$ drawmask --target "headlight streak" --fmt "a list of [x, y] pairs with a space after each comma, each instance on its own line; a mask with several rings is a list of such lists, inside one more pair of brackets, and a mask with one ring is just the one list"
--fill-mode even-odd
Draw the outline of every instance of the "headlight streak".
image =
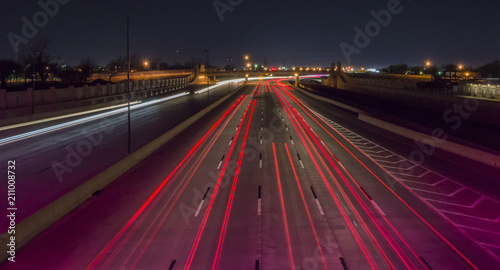
[[[125, 112], [128, 110], [128, 106], [123, 108], [117, 109], [112, 111], [98, 114], [93, 116], [89, 116], [81, 119], [75, 120], [60, 124], [17, 135], [6, 138], [0, 140], [0, 147], [11, 143], [16, 142], [37, 136], [49, 133], [67, 128], [89, 122], [104, 118], [110, 116]], [[133, 110], [152, 105], [184, 96], [189, 95], [189, 91], [184, 93], [178, 94], [152, 101], [138, 104], [131, 106], [130, 109]]]
[[[120, 104], [122, 105], [118, 105], [107, 107], [92, 110], [76, 113], [68, 114], [60, 116], [54, 117], [38, 120], [27, 122], [1, 127], [0, 126], [0, 131], [2, 131], [21, 127], [33, 125], [42, 123], [49, 122], [66, 118], [68, 118], [97, 112], [123, 107], [128, 105], [126, 104]], [[140, 101], [136, 102], [131, 102], [131, 105], [133, 105], [141, 103]]]
[[[246, 80], [244, 79], [232, 79], [234, 80], [229, 80], [216, 83], [214, 86], [210, 86], [194, 92], [196, 94], [201, 94], [206, 92], [217, 87], [229, 84], [230, 83], [238, 83], [243, 82]], [[286, 79], [293, 79], [296, 77], [292, 76], [285, 76], [277, 77], [271, 76], [267, 76], [265, 77], [249, 77], [248, 79], [249, 81], [260, 80], [268, 80], [273, 79], [271, 80]], [[320, 75], [319, 73], [318, 75], [314, 75], [304, 76], [300, 78], [315, 78], [323, 76], [327, 76], [324, 74]]]

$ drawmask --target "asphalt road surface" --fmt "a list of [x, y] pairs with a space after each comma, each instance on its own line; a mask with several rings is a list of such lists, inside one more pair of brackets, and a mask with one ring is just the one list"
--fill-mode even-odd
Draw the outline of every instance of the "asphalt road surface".
[[[4, 263], [0, 268], [11, 269], [338, 269], [494, 269], [500, 267], [496, 251], [468, 233], [440, 210], [461, 214], [460, 210], [452, 210], [462, 201], [442, 201], [468, 189], [478, 193], [459, 175], [455, 175], [455, 164], [432, 156], [427, 159], [438, 164], [434, 167], [414, 166], [403, 159], [411, 147], [402, 139], [396, 137], [389, 139], [368, 127], [359, 127], [352, 114], [311, 99], [278, 80], [250, 82], [231, 98], [128, 172], [36, 238], [18, 252], [15, 263]], [[481, 214], [494, 223], [499, 210], [493, 197], [478, 192], [485, 198], [469, 208], [468, 219]], [[464, 187], [456, 189], [431, 182], [441, 177]], [[493, 177], [462, 167], [467, 176]], [[499, 227], [488, 224], [493, 238]], [[403, 160], [395, 159], [383, 151], [390, 151]], [[429, 180], [423, 177], [434, 174], [439, 175]], [[475, 208], [485, 202], [491, 207]]]
[[[16, 161], [17, 169], [17, 179], [16, 188], [18, 192], [16, 197], [18, 209], [17, 216], [19, 222], [112, 165], [126, 156], [128, 151], [128, 123], [127, 108], [123, 107], [60, 119], [53, 121], [9, 129], [0, 131], [0, 141], [30, 132], [37, 132], [37, 135], [25, 136], [24, 139], [0, 144], [0, 164], [6, 164], [10, 160]], [[164, 96], [155, 96], [149, 97], [141, 103], [134, 105], [139, 107], [131, 111], [131, 148], [132, 152], [138, 149], [174, 127], [238, 87], [237, 82], [218, 87], [212, 86], [210, 91], [199, 94], [192, 94], [207, 87], [204, 85], [195, 85]], [[7, 194], [7, 182], [3, 180], [0, 186], [0, 194]], [[3, 233], [7, 220], [1, 218], [0, 223]], [[59, 124], [64, 127], [49, 132], [44, 130], [51, 129]], [[7, 167], [1, 166], [0, 173], [5, 174]], [[162, 102], [154, 103], [159, 99], [167, 99]], [[69, 124], [74, 121], [84, 121], [81, 123]]]

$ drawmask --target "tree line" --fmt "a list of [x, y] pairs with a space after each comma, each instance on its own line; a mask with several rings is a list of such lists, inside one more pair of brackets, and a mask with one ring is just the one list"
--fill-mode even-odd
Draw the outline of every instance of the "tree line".
[[[40, 89], [45, 87], [49, 84], [56, 82], [63, 85], [68, 85], [85, 84], [90, 77], [94, 74], [98, 74], [110, 82], [117, 74], [127, 71], [127, 59], [124, 55], [119, 55], [114, 58], [107, 64], [103, 66], [97, 64], [96, 62], [89, 58], [82, 59], [77, 65], [70, 65], [65, 63], [58, 57], [48, 53], [48, 48], [51, 43], [47, 40], [37, 40], [33, 44], [27, 51], [16, 60], [10, 59], [0, 59], [0, 89], [9, 89], [8, 81], [15, 82], [10, 85], [20, 84], [24, 87], [30, 87], [34, 78], [36, 88]], [[130, 60], [131, 70], [137, 72], [141, 71], [162, 70], [189, 69], [194, 69], [201, 60], [192, 60], [183, 64], [177, 63], [170, 65], [169, 63], [152, 60], [153, 61], [146, 61], [138, 55], [132, 55]]]
[[447, 64], [439, 66], [429, 65], [431, 66], [426, 66], [425, 64], [421, 66], [411, 66], [404, 64], [391, 65], [388, 67], [381, 70], [381, 72], [385, 73], [396, 74], [406, 74], [410, 75], [429, 74], [438, 77], [442, 76], [448, 72], [476, 72], [480, 74], [483, 78], [500, 78], [500, 61], [498, 58], [497, 60], [490, 62], [478, 67], [467, 67], [456, 64]]

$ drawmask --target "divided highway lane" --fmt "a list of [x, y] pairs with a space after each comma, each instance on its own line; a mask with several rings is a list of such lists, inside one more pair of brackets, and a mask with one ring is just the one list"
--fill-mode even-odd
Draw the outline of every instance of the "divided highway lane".
[[[4, 141], [13, 136], [43, 129], [48, 129], [63, 124], [65, 128], [51, 132], [12, 142], [3, 142], [0, 146], [0, 162], [6, 164], [7, 160], [16, 160], [18, 171], [16, 187], [17, 188], [18, 222], [22, 220], [97, 174], [127, 155], [127, 112], [126, 108], [103, 111], [20, 127], [0, 131], [0, 140]], [[229, 93], [229, 84], [218, 87], [211, 86], [210, 100], [207, 93], [188, 95], [180, 95], [181, 93], [199, 91], [207, 86], [194, 86], [185, 89], [181, 92], [165, 97], [160, 98], [166, 100], [155, 104], [156, 97], [150, 97], [131, 111], [132, 151], [138, 149], [204, 108]], [[5, 181], [0, 186], [0, 192], [6, 193], [7, 185]], [[99, 117], [83, 123], [79, 123], [80, 119]], [[2, 219], [0, 223], [2, 228], [6, 228], [6, 220]], [[5, 173], [6, 166], [1, 166], [0, 173]], [[232, 82], [231, 89], [235, 89], [238, 85]], [[78, 123], [66, 127], [68, 123], [75, 121]], [[115, 110], [121, 110], [114, 114]]]
[[[499, 265], [498, 261], [477, 243], [478, 238], [472, 239], [456, 227], [456, 220], [448, 220], [448, 216], [443, 216], [435, 210], [435, 206], [428, 203], [430, 199], [420, 199], [416, 193], [402, 185], [386, 172], [384, 168], [374, 163], [381, 158], [369, 151], [381, 149], [367, 149], [373, 144], [366, 140], [360, 140], [360, 137], [335, 124], [330, 125], [324, 118], [316, 115], [312, 110], [294, 96], [304, 97], [289, 87], [278, 83], [276, 90], [286, 96], [299, 117], [305, 117], [305, 125], [311, 127], [312, 137], [318, 137], [318, 147], [325, 146], [325, 156], [337, 157], [341, 161], [331, 163], [333, 168], [337, 166], [341, 173], [345, 174], [347, 179], [342, 178], [341, 185], [345, 184], [348, 189], [353, 189], [352, 195], [358, 193], [379, 216], [372, 219], [377, 223], [380, 219], [389, 232], [387, 242], [392, 238], [401, 240], [399, 245], [408, 248], [410, 256], [423, 257], [425, 263], [437, 267], [445, 266], [449, 268], [457, 269], [461, 267], [465, 269], [474, 268], [486, 269], [494, 265]], [[488, 198], [482, 201], [490, 205], [490, 209], [470, 209], [466, 214], [484, 214], [486, 210], [492, 214], [498, 211], [498, 206], [495, 201]], [[316, 102], [308, 100], [309, 106], [318, 110], [329, 111]], [[414, 175], [425, 173], [421, 168], [417, 168]], [[434, 191], [439, 193], [443, 191], [441, 186], [437, 186]], [[387, 169], [394, 175], [398, 175], [396, 170]], [[351, 145], [344, 134], [354, 141]], [[468, 200], [467, 194], [462, 194], [461, 198]], [[449, 202], [443, 202], [449, 205], [459, 206]], [[431, 192], [428, 186], [426, 193]], [[368, 155], [364, 154], [361, 150], [366, 151]], [[351, 181], [352, 187], [348, 188]], [[417, 194], [422, 197], [422, 192]], [[491, 226], [487, 229], [494, 230]], [[474, 218], [468, 215], [468, 219]], [[457, 262], [456, 257], [460, 258]]]
[[[428, 269], [428, 264], [435, 269], [472, 269], [476, 266], [482, 269], [492, 265], [486, 254], [479, 253], [469, 257], [463, 250], [475, 248], [471, 242], [460, 234], [439, 236], [442, 229], [454, 234], [454, 228], [411, 194], [393, 193], [377, 180], [383, 172], [358, 153], [354, 147], [343, 148], [327, 128], [295, 95], [295, 91], [274, 80], [249, 83], [229, 100], [153, 154], [35, 239], [19, 252], [16, 264], [2, 264], [1, 269], [29, 269], [33, 267], [53, 269], [343, 269]], [[435, 232], [426, 222], [437, 227]], [[414, 213], [408, 206], [415, 207]]]

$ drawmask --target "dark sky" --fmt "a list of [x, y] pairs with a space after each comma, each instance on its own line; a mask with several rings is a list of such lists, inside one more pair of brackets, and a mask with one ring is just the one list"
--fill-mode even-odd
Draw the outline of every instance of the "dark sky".
[[[27, 49], [34, 40], [43, 38], [51, 41], [49, 51], [71, 65], [89, 57], [99, 64], [105, 64], [112, 58], [126, 52], [125, 41], [125, 17], [131, 16], [131, 44], [133, 52], [145, 58], [162, 56], [162, 60], [170, 63], [187, 61], [192, 58], [204, 58], [203, 49], [209, 49], [212, 62], [224, 66], [226, 58], [240, 59], [244, 54], [249, 54], [253, 60], [262, 64], [266, 58], [269, 66], [293, 66], [298, 65], [327, 66], [334, 61], [346, 62], [339, 45], [344, 42], [354, 45], [354, 27], [358, 26], [363, 29], [367, 23], [374, 20], [369, 11], [386, 9], [390, 1], [332, 0], [325, 1], [313, 0], [231, 0], [235, 3], [242, 2], [231, 12], [225, 12], [222, 22], [213, 6], [214, 0], [145, 0], [141, 1], [113, 0], [58, 0], [69, 3], [60, 6], [59, 10], [27, 45], [20, 45], [21, 51]], [[500, 58], [500, 41], [499, 24], [500, 4], [498, 0], [477, 1], [453, 0], [401, 0], [402, 12], [398, 15], [393, 15], [391, 23], [372, 39], [370, 44], [359, 53], [352, 56], [352, 64], [357, 66], [378, 67], [399, 63], [420, 64], [428, 58], [436, 64], [459, 63], [475, 66]], [[32, 21], [34, 14], [42, 9], [35, 0], [25, 0], [13, 1], [1, 0], [1, 27], [0, 58], [14, 58], [14, 52], [8, 38], [8, 33], [22, 35], [23, 16]], [[218, 0], [218, 2], [227, 4], [230, 0]], [[57, 0], [41, 0], [48, 2]]]

